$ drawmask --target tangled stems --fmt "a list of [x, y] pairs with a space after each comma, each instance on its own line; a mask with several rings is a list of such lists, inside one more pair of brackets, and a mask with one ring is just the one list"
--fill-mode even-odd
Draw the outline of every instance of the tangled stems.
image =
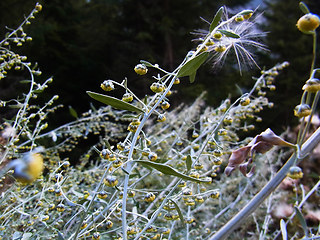
[[[17, 129], [20, 124], [22, 120], [22, 118], [26, 110], [30, 99], [32, 95], [34, 84], [34, 75], [33, 75], [31, 70], [27, 64], [23, 64], [27, 69], [29, 71], [31, 80], [30, 83], [30, 88], [28, 93], [25, 98], [23, 105], [23, 107], [19, 109], [18, 113], [16, 115], [15, 121], [12, 127], [14, 128], [12, 129]], [[14, 142], [15, 140], [19, 138], [19, 135], [15, 136], [11, 136], [11, 138], [8, 142], [8, 146], [11, 146]], [[0, 159], [0, 164], [3, 162], [7, 155], [9, 151], [9, 148], [7, 148], [4, 153], [1, 160]], [[22, 132], [23, 131], [20, 131], [20, 135]]]
[[[7, 40], [12, 39], [10, 38], [14, 36], [18, 34], [16, 33], [21, 30], [24, 25], [28, 23], [30, 19], [34, 16], [34, 14], [38, 12], [37, 8], [34, 8], [31, 12], [20, 25], [20, 26], [13, 31], [9, 34], [1, 41], [0, 42], [0, 46], [2, 46]], [[40, 6], [38, 2], [35, 7]], [[8, 49], [4, 48], [2, 48], [6, 50]]]
[[[162, 211], [170, 213], [164, 204], [174, 204], [181, 221], [186, 217], [195, 219], [202, 209], [206, 209], [209, 203], [203, 205], [194, 198], [199, 196], [210, 199], [209, 196], [218, 182], [211, 189], [188, 180], [182, 184], [187, 184], [194, 193], [191, 198], [198, 202], [195, 210], [190, 211], [192, 205], [180, 202], [185, 188], [181, 187], [181, 181], [186, 179], [180, 176], [186, 175], [193, 176], [191, 170], [198, 174], [199, 181], [208, 182], [204, 177], [209, 176], [221, 164], [223, 159], [218, 159], [220, 163], [211, 161], [212, 157], [216, 157], [214, 150], [218, 150], [220, 154], [227, 154], [235, 141], [239, 143], [235, 132], [244, 129], [249, 129], [244, 121], [250, 115], [251, 120], [256, 117], [253, 111], [262, 109], [268, 102], [264, 95], [250, 96], [254, 90], [243, 95], [232, 104], [228, 98], [219, 108], [213, 111], [210, 107], [206, 108], [204, 114], [201, 113], [203, 105], [198, 101], [185, 111], [179, 112], [179, 107], [175, 111], [165, 112], [169, 121], [151, 126], [146, 133], [144, 131], [152, 114], [157, 115], [163, 113], [164, 108], [157, 110], [162, 101], [167, 101], [166, 97], [174, 83], [184, 70], [202, 57], [199, 49], [189, 54], [173, 72], [169, 73], [154, 65], [155, 69], [162, 71], [163, 76], [152, 77], [163, 86], [162, 92], [157, 92], [143, 103], [126, 87], [126, 80], [119, 84], [129, 94], [138, 101], [138, 115], [134, 116], [134, 120], [140, 123], [135, 130], [128, 133], [123, 128], [123, 138], [115, 135], [117, 140], [121, 138], [125, 150], [115, 149], [107, 143], [107, 139], [115, 140], [109, 135], [94, 146], [80, 160], [84, 160], [76, 170], [72, 168], [69, 172], [63, 168], [65, 164], [59, 164], [61, 158], [51, 153], [58, 154], [60, 146], [64, 147], [66, 151], [70, 149], [66, 142], [69, 138], [87, 137], [90, 128], [85, 122], [96, 122], [105, 129], [105, 112], [95, 110], [73, 122], [67, 124], [47, 133], [40, 135], [40, 120], [35, 121], [36, 129], [31, 131], [25, 122], [21, 121], [20, 129], [30, 132], [30, 138], [21, 143], [17, 147], [33, 145], [45, 137], [50, 137], [56, 145], [47, 149], [46, 155], [50, 160], [48, 167], [50, 175], [47, 179], [56, 183], [49, 189], [49, 185], [43, 186], [43, 181], [35, 182], [42, 185], [43, 191], [42, 198], [46, 208], [51, 211], [50, 202], [66, 204], [66, 212], [62, 213], [57, 207], [57, 212], [50, 212], [51, 221], [50, 225], [53, 238], [78, 239], [92, 233], [92, 239], [97, 239], [95, 233], [104, 227], [106, 221], [115, 222], [113, 229], [104, 229], [101, 236], [114, 238], [113, 234], [128, 239], [148, 238], [153, 235], [147, 229], [155, 223], [160, 235], [169, 233], [162, 232], [162, 228], [171, 229], [168, 239], [176, 237], [175, 228], [181, 228], [180, 224], [175, 225], [177, 214], [172, 224], [163, 223], [163, 218], [158, 216]], [[151, 202], [146, 200], [140, 195], [150, 190], [148, 185], [142, 180], [148, 176], [157, 175], [155, 171], [140, 167], [136, 162], [147, 156], [143, 154], [146, 149], [158, 154], [158, 164], [170, 166], [179, 173], [180, 177], [173, 177], [168, 174], [170, 179], [163, 175], [159, 187], [151, 190], [158, 196]], [[106, 146], [115, 155], [122, 165], [122, 172], [120, 165], [113, 165], [110, 175], [115, 177], [121, 176], [120, 184], [107, 189], [103, 186], [104, 179], [108, 173], [106, 159], [101, 156], [87, 172], [92, 150], [101, 153], [98, 149], [100, 145]], [[183, 226], [186, 230], [184, 237], [190, 240], [195, 233], [193, 227], [188, 219]], [[29, 112], [29, 107], [25, 109], [26, 113], [20, 116], [29, 121], [29, 114], [47, 117], [43, 112], [43, 108], [37, 107], [37, 113]], [[204, 37], [207, 39], [224, 24], [230, 23], [235, 18], [223, 20], [217, 27], [210, 27], [211, 32]], [[267, 76], [262, 73], [263, 77], [256, 79], [254, 89], [258, 86], [267, 88]], [[241, 98], [251, 98], [251, 105], [241, 105]], [[50, 214], [39, 207], [36, 211], [41, 216]], [[130, 191], [139, 192], [131, 201]], [[115, 112], [111, 117], [123, 115], [123, 111]], [[23, 100], [16, 101], [23, 109], [25, 96]], [[130, 232], [131, 224], [135, 227], [135, 236]], [[36, 234], [46, 234], [47, 230], [41, 229]], [[113, 193], [103, 198], [100, 192], [109, 193]], [[188, 131], [193, 131], [192, 140], [188, 135]], [[59, 180], [62, 175], [70, 174], [63, 180]], [[66, 140], [61, 143], [56, 141], [62, 137]], [[36, 92], [37, 86], [35, 82], [32, 92]], [[221, 135], [219, 130], [225, 131], [228, 135]], [[14, 219], [6, 221], [5, 225], [9, 225]], [[13, 209], [20, 214], [24, 213], [19, 209]], [[37, 230], [38, 224], [29, 228]], [[24, 209], [26, 213], [30, 212], [29, 207]], [[203, 162], [204, 169], [198, 168]], [[48, 188], [48, 196], [44, 191]], [[54, 196], [50, 194], [58, 190]], [[54, 174], [60, 174], [58, 179]], [[93, 186], [90, 192], [87, 188]], [[182, 164], [185, 159], [186, 167]], [[204, 150], [207, 144], [208, 151]], [[225, 30], [230, 26], [224, 26]], [[223, 119], [229, 120], [224, 123]], [[135, 170], [139, 171], [136, 176]], [[24, 222], [27, 220], [21, 217]], [[212, 144], [207, 140], [212, 140]]]
[[[302, 144], [307, 133], [309, 129], [312, 117], [314, 115], [319, 98], [319, 92], [318, 90], [312, 102], [311, 111], [311, 113], [305, 126], [306, 127], [303, 127], [305, 120], [304, 122], [305, 118], [301, 123], [301, 127], [299, 129], [298, 137], [297, 140], [297, 144], [300, 145]], [[313, 43], [312, 60], [310, 74], [309, 79], [312, 79], [317, 71], [319, 71], [320, 69], [315, 69], [316, 56], [317, 42], [317, 35], [316, 30], [312, 32], [313, 39]], [[306, 103], [310, 105], [311, 98], [310, 93], [305, 90], [304, 91], [304, 92], [301, 99], [301, 104], [305, 102], [305, 97], [307, 94], [307, 98]]]
[[245, 207], [217, 232], [209, 240], [222, 240], [227, 238], [232, 232], [234, 230], [242, 224], [245, 219], [259, 207], [262, 203], [279, 185], [286, 176], [289, 169], [295, 164], [297, 160], [303, 160], [304, 156], [311, 152], [318, 144], [320, 141], [320, 128], [318, 128], [308, 139], [302, 146], [300, 154], [298, 152], [294, 152], [291, 156], [283, 166], [278, 172], [264, 187]]
[[150, 110], [149, 112], [144, 114], [143, 118], [140, 123], [137, 130], [134, 135], [129, 152], [128, 157], [128, 162], [125, 170], [127, 173], [125, 176], [123, 193], [122, 210], [122, 221], [123, 239], [126, 240], [127, 238], [127, 229], [126, 210], [126, 206], [128, 187], [130, 174], [134, 166], [132, 161], [133, 151], [139, 135], [142, 130], [143, 127], [146, 122], [165, 97], [166, 95], [170, 90], [173, 85], [174, 82], [177, 77], [177, 76], [173, 77], [164, 93], [162, 95], [155, 104]]

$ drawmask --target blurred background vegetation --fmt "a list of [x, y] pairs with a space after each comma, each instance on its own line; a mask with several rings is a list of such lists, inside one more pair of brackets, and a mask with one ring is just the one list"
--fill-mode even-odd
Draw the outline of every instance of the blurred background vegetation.
[[[158, 64], [165, 69], [172, 70], [181, 62], [188, 51], [197, 47], [192, 40], [196, 37], [190, 33], [198, 29], [207, 29], [208, 25], [200, 17], [210, 21], [219, 7], [225, 5], [231, 8], [230, 12], [245, 8], [256, 9], [264, 14], [259, 21], [258, 27], [267, 33], [263, 41], [270, 51], [257, 53], [256, 59], [261, 68], [269, 68], [281, 61], [290, 61], [290, 67], [280, 74], [276, 81], [277, 90], [270, 95], [270, 101], [275, 103], [274, 108], [263, 113], [264, 121], [258, 127], [263, 129], [267, 126], [277, 130], [284, 130], [286, 126], [296, 124], [293, 114], [293, 107], [299, 103], [302, 87], [309, 73], [312, 48], [312, 37], [301, 33], [296, 29], [295, 24], [298, 18], [303, 15], [298, 6], [299, 0], [268, 0], [264, 1], [232, 0], [213, 1], [209, 0], [67, 0], [40, 1], [44, 9], [26, 30], [34, 40], [30, 43], [25, 44], [17, 51], [28, 56], [31, 62], [36, 62], [43, 73], [43, 81], [53, 75], [54, 81], [39, 101], [45, 101], [51, 96], [57, 93], [60, 97], [59, 102], [64, 104], [65, 108], [58, 111], [54, 118], [50, 119], [52, 128], [72, 119], [67, 106], [71, 106], [79, 113], [89, 110], [91, 100], [84, 91], [88, 90], [102, 92], [99, 88], [101, 82], [106, 79], [112, 79], [118, 81], [128, 78], [128, 86], [141, 97], [151, 93], [149, 86], [152, 81], [151, 74], [142, 77], [135, 74], [133, 68], [141, 59]], [[212, 69], [210, 62], [200, 70], [195, 83], [190, 84], [187, 78], [182, 80], [180, 85], [174, 88], [179, 92], [170, 97], [170, 104], [175, 106], [183, 102], [190, 103], [203, 91], [207, 91], [206, 100], [208, 105], [216, 106], [227, 97], [235, 97], [239, 95], [238, 85], [243, 91], [254, 84], [250, 76], [259, 76], [259, 68], [248, 69], [241, 76], [230, 56], [222, 69]], [[0, 35], [4, 36], [8, 28], [16, 28], [26, 14], [32, 10], [36, 0], [0, 0]], [[23, 87], [19, 82], [19, 74], [11, 74], [8, 78], [0, 81], [0, 98], [7, 100], [16, 96], [17, 91], [23, 93]], [[320, 7], [317, 0], [306, 0], [305, 2], [313, 13], [320, 14]], [[0, 118], [10, 118], [10, 114], [0, 109]], [[123, 93], [115, 91], [115, 95], [120, 97]]]

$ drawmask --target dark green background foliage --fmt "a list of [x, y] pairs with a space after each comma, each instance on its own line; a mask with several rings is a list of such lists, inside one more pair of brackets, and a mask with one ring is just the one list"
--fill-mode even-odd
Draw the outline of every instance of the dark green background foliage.
[[[141, 59], [160, 64], [164, 69], [172, 70], [181, 62], [188, 51], [197, 45], [190, 40], [196, 37], [189, 33], [200, 28], [207, 29], [208, 25], [200, 19], [200, 16], [210, 21], [218, 8], [222, 5], [239, 9], [249, 1], [237, 0], [214, 1], [210, 0], [152, 0], [125, 0], [121, 1], [111, 0], [49, 0], [39, 2], [43, 4], [43, 10], [26, 30], [33, 38], [32, 42], [23, 46], [20, 51], [27, 55], [32, 62], [38, 62], [43, 74], [42, 78], [54, 77], [54, 81], [46, 93], [51, 95], [56, 94], [60, 95], [60, 102], [72, 106], [79, 112], [87, 111], [92, 100], [86, 95], [85, 90], [100, 91], [99, 84], [106, 79], [121, 81], [127, 76], [129, 87], [141, 97], [151, 93], [149, 86], [152, 81], [151, 74], [144, 77], [137, 76], [132, 69]], [[271, 95], [271, 101], [275, 102], [276, 114], [264, 119], [264, 124], [270, 126], [276, 119], [278, 128], [292, 122], [292, 109], [299, 101], [302, 86], [307, 77], [311, 62], [312, 38], [299, 32], [294, 25], [302, 14], [298, 7], [298, 0], [280, 0], [262, 4], [258, 11], [265, 11], [264, 17], [259, 21], [260, 27], [268, 33], [265, 42], [271, 52], [257, 54], [257, 61], [261, 67], [270, 67], [280, 61], [290, 61], [290, 67], [281, 74], [276, 83], [278, 90]], [[209, 63], [198, 72], [196, 82], [191, 85], [187, 79], [183, 79], [182, 84], [174, 88], [180, 92], [170, 99], [172, 106], [184, 102], [190, 102], [204, 90], [208, 90], [207, 103], [216, 106], [228, 96], [235, 96], [239, 94], [236, 84], [244, 90], [254, 83], [250, 81], [252, 74], [259, 77], [259, 70], [250, 68], [240, 76], [231, 57], [221, 69], [213, 70]], [[31, 11], [35, 4], [35, 0], [4, 0], [0, 2], [1, 16], [0, 34], [4, 35], [6, 31], [5, 26], [15, 28], [23, 20], [23, 16]], [[17, 90], [22, 90], [15, 82], [15, 75], [1, 82], [0, 96], [14, 97]], [[57, 114], [60, 123], [72, 119], [68, 110], [60, 110]], [[316, 0], [305, 1], [313, 12], [319, 14], [320, 10]], [[116, 90], [113, 95], [119, 97], [124, 93]], [[255, 1], [252, 8], [256, 7], [259, 2]]]

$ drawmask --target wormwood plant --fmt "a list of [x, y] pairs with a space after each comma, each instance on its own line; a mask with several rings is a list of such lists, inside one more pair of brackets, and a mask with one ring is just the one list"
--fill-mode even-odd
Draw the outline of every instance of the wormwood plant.
[[[229, 17], [225, 7], [218, 10], [209, 26], [209, 31], [199, 31], [198, 45], [195, 50], [190, 51], [180, 65], [172, 72], [167, 72], [157, 64], [141, 61], [134, 69], [137, 74], [146, 75], [151, 67], [157, 72], [150, 87], [151, 94], [140, 100], [129, 88], [130, 81], [126, 79], [121, 82], [106, 80], [100, 85], [103, 91], [123, 91], [122, 99], [99, 93], [88, 91], [89, 96], [109, 106], [98, 109], [93, 108], [79, 117], [71, 110], [76, 120], [50, 131], [45, 131], [45, 119], [56, 107], [49, 108], [56, 96], [42, 107], [31, 105], [31, 99], [48, 85], [51, 78], [41, 85], [34, 81], [35, 72], [23, 61], [17, 62], [29, 72], [31, 80], [23, 81], [30, 84], [30, 91], [24, 97], [13, 100], [2, 100], [3, 105], [15, 105], [19, 107], [15, 118], [4, 122], [1, 137], [2, 180], [3, 186], [1, 198], [0, 235], [3, 239], [202, 239], [224, 239], [241, 223], [242, 229], [231, 236], [235, 239], [242, 237], [257, 223], [243, 219], [260, 206], [254, 221], [265, 223], [262, 230], [252, 234], [252, 238], [271, 239], [281, 232], [267, 230], [271, 220], [267, 217], [270, 210], [271, 200], [265, 208], [262, 203], [289, 172], [291, 178], [302, 178], [301, 169], [295, 165], [319, 143], [318, 131], [305, 142], [311, 121], [302, 121], [297, 144], [288, 143], [268, 129], [254, 138], [239, 138], [239, 134], [255, 129], [255, 123], [263, 120], [257, 115], [263, 108], [274, 106], [266, 97], [267, 91], [275, 90], [274, 79], [288, 63], [278, 64], [270, 69], [261, 71], [261, 76], [254, 78], [251, 90], [234, 99], [228, 98], [215, 108], [205, 106], [202, 95], [190, 106], [182, 105], [170, 111], [170, 98], [173, 88], [187, 77], [194, 83], [198, 68], [207, 61], [212, 60], [215, 65], [221, 64], [227, 55], [233, 51], [241, 69], [241, 62], [255, 63], [251, 52], [253, 47], [263, 49], [263, 45], [256, 41], [259, 36], [254, 27], [253, 11], [245, 10]], [[10, 44], [23, 42], [26, 37], [22, 28], [42, 6], [38, 4], [18, 29], [12, 31], [0, 45], [4, 51], [0, 70], [5, 78], [7, 63], [19, 57], [10, 51]], [[313, 116], [318, 98], [318, 82], [314, 77], [318, 70], [314, 68], [315, 54], [310, 77], [306, 84], [300, 106], [313, 104], [310, 108], [296, 107], [295, 114], [299, 117], [306, 117], [307, 113]], [[76, 147], [77, 141], [88, 137], [93, 133], [101, 136], [97, 144], [90, 146], [80, 158], [80, 163], [74, 166], [70, 165], [69, 159], [61, 156]], [[293, 148], [295, 153], [274, 177], [275, 171], [271, 166], [280, 163], [279, 151], [271, 148], [275, 145]], [[309, 23], [298, 24], [299, 29], [316, 36], [315, 30], [318, 20], [313, 14], [307, 18], [315, 26], [310, 29]], [[309, 196], [317, 190], [317, 185], [297, 203], [296, 213], [303, 219], [300, 209]], [[38, 179], [39, 172], [31, 171], [30, 165], [44, 163], [44, 173]], [[312, 229], [303, 224], [305, 237], [311, 239]], [[253, 198], [250, 204], [242, 210], [241, 201]], [[286, 223], [282, 219], [281, 230], [284, 240], [286, 233]], [[270, 178], [271, 173], [271, 180], [260, 193], [256, 193]], [[225, 225], [229, 218], [240, 211], [239, 215]], [[309, 15], [306, 5], [302, 4], [303, 11]], [[45, 149], [34, 148], [43, 145]], [[243, 175], [237, 175], [237, 168]], [[40, 150], [44, 159], [39, 155]]]

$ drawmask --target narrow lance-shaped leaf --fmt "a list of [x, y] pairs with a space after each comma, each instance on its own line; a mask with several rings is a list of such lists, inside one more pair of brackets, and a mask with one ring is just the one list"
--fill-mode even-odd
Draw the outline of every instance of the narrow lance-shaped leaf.
[[33, 90], [33, 92], [39, 94], [37, 93], [42, 93], [43, 91], [43, 89], [37, 89]]
[[179, 172], [173, 168], [169, 166], [164, 164], [147, 161], [141, 160], [134, 161], [143, 165], [151, 167], [163, 173], [163, 174], [175, 176], [180, 178], [184, 180], [187, 180], [199, 183], [201, 182], [205, 183], [210, 181], [208, 180], [204, 180], [191, 177], [186, 175]]
[[238, 14], [241, 15], [246, 15], [251, 14], [254, 12], [251, 10], [243, 10]]
[[192, 160], [190, 155], [188, 155], [186, 159], [186, 163], [187, 171], [189, 172], [191, 169], [192, 164]]
[[182, 223], [183, 224], [185, 224], [184, 221], [183, 215], [177, 203], [171, 199], [169, 199], [174, 205], [178, 213], [180, 220]]
[[29, 80], [21, 80], [20, 83], [24, 83], [22, 84], [27, 83], [31, 83], [33, 81]]
[[73, 108], [71, 107], [73, 106], [69, 106], [69, 111], [70, 115], [77, 119], [78, 117], [78, 115], [75, 109]]
[[112, 150], [111, 146], [108, 140], [108, 139], [105, 138], [104, 141], [105, 145], [107, 149]]
[[308, 229], [306, 222], [306, 221], [303, 216], [300, 210], [295, 206], [294, 208], [297, 216], [304, 231], [305, 235], [305, 237], [308, 237], [309, 236]]
[[232, 32], [226, 30], [222, 30], [221, 28], [221, 30], [219, 29], [218, 31], [225, 35], [225, 36], [233, 38], [240, 38], [240, 36], [239, 35]]
[[133, 105], [118, 99], [113, 97], [96, 93], [89, 91], [87, 91], [87, 94], [94, 99], [103, 103], [107, 105], [109, 105], [115, 108], [123, 110], [127, 110], [136, 112], [140, 113], [144, 111], [143, 110]]
[[221, 19], [224, 7], [220, 7], [218, 11], [216, 13], [213, 20], [210, 25], [209, 30], [209, 32], [212, 32], [213, 30], [218, 24]]
[[148, 67], [154, 67], [154, 65], [149, 62], [142, 60], [140, 60], [140, 63], [143, 64]]
[[182, 66], [177, 75], [177, 77], [180, 77], [189, 76], [195, 73], [199, 67], [203, 64], [209, 55], [209, 53], [207, 52], [203, 52], [197, 56], [187, 61], [184, 66]]
[[299, 5], [300, 8], [303, 13], [306, 14], [310, 13], [310, 12], [307, 6], [304, 2], [300, 2]]

